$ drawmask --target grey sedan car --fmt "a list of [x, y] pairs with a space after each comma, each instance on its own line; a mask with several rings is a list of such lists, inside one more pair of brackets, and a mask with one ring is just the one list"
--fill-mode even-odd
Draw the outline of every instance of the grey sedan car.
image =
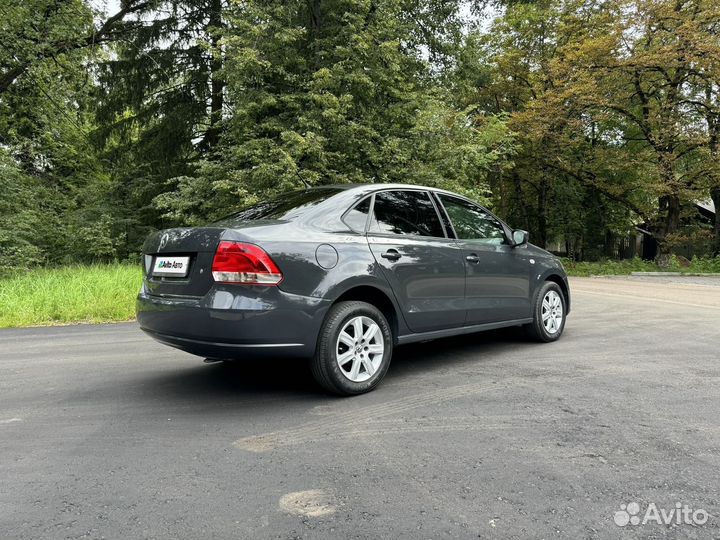
[[561, 336], [570, 307], [568, 280], [559, 259], [528, 242], [527, 231], [513, 230], [484, 207], [460, 195], [435, 188], [406, 185], [371, 184], [320, 187], [288, 193], [241, 211], [209, 226], [169, 229], [151, 234], [144, 244], [144, 281], [136, 303], [140, 327], [158, 341], [209, 359], [236, 360], [270, 355], [308, 358], [316, 380], [327, 390], [344, 396], [365, 393], [378, 385], [389, 368], [394, 346], [509, 326], [524, 327], [537, 341], [552, 342]]

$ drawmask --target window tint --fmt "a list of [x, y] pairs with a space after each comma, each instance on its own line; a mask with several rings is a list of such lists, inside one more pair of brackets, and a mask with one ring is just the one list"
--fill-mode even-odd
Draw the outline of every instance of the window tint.
[[437, 212], [427, 192], [416, 191], [393, 191], [376, 193], [375, 197], [374, 210], [370, 228], [371, 232], [402, 235], [411, 235], [437, 237], [445, 237]]
[[371, 198], [367, 197], [351, 209], [344, 215], [343, 220], [349, 227], [358, 232], [364, 232], [370, 208], [370, 202]]
[[272, 199], [260, 203], [230, 215], [222, 219], [217, 223], [228, 224], [236, 222], [266, 219], [291, 220], [300, 216], [309, 209], [342, 191], [337, 188], [315, 188], [299, 191], [288, 192]]
[[480, 207], [464, 200], [440, 194], [438, 195], [449, 217], [459, 239], [466, 239], [481, 240], [491, 244], [501, 244], [505, 242], [505, 236], [503, 228], [500, 222]]

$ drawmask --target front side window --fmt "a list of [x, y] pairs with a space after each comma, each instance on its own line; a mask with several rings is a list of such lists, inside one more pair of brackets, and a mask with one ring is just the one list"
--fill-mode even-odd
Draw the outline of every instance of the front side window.
[[459, 198], [438, 194], [459, 239], [468, 240], [479, 240], [491, 244], [503, 244], [505, 240], [504, 230], [500, 222], [481, 207]]
[[370, 226], [370, 231], [376, 233], [437, 237], [445, 237], [444, 232], [438, 215], [434, 205], [428, 193], [420, 191], [387, 191], [377, 193], [375, 197], [374, 210]]

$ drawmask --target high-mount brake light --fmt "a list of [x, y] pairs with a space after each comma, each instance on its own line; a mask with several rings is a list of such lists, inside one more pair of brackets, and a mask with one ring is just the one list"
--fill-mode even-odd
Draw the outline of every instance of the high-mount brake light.
[[212, 265], [212, 273], [214, 280], [218, 282], [257, 285], [278, 285], [283, 279], [282, 273], [267, 253], [261, 248], [253, 244], [229, 241], [221, 241], [216, 251]]

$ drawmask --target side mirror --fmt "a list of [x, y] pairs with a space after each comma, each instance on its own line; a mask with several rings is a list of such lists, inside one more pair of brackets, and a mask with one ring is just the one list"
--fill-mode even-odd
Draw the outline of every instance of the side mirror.
[[529, 232], [522, 230], [518, 229], [513, 231], [512, 236], [513, 243], [513, 247], [516, 247], [524, 245], [528, 243], [529, 236]]

